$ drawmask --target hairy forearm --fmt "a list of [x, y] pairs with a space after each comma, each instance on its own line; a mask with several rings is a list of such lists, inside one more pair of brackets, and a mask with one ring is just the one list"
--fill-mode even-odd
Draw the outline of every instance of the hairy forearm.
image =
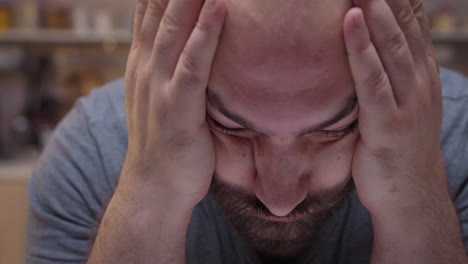
[[174, 196], [165, 194], [156, 190], [145, 195], [145, 191], [125, 186], [117, 189], [107, 208], [102, 220], [93, 246], [87, 264], [120, 263], [181, 263], [185, 263], [185, 248], [186, 234], [193, 208], [182, 203]]
[[468, 260], [466, 252], [463, 245], [460, 227], [455, 210], [450, 202], [443, 205], [435, 205], [424, 207], [398, 210], [393, 212], [389, 210], [388, 214], [373, 215], [372, 220], [374, 227], [374, 245], [371, 264], [401, 263], [416, 264], [437, 264], [441, 263], [462, 264], [467, 264]]

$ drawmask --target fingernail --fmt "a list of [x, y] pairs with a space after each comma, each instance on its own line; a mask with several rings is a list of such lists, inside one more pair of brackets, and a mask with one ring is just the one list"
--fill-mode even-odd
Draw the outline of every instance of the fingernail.
[[360, 30], [364, 28], [365, 27], [365, 23], [366, 23], [364, 19], [364, 17], [362, 13], [358, 13], [355, 18], [354, 21], [354, 22], [356, 29]]

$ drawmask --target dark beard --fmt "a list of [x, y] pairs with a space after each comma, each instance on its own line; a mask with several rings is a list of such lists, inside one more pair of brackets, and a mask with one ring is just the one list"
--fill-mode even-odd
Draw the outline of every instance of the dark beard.
[[352, 189], [354, 184], [351, 177], [343, 183], [329, 189], [309, 194], [304, 201], [299, 204], [288, 216], [292, 216], [305, 214], [305, 216], [293, 222], [275, 222], [269, 221], [259, 218], [256, 214], [257, 212], [268, 216], [273, 216], [266, 207], [256, 196], [237, 186], [232, 186], [223, 182], [215, 175], [212, 182], [210, 190], [215, 200], [222, 209], [224, 214], [230, 221], [244, 239], [248, 241], [252, 247], [265, 257], [271, 256], [280, 259], [287, 259], [291, 257], [296, 256], [308, 246], [309, 246], [325, 223], [332, 217]]

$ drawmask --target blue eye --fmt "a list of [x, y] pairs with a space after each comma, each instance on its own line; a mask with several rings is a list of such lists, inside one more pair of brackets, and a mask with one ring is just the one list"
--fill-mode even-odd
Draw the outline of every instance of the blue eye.
[[358, 124], [358, 120], [356, 120], [349, 126], [344, 129], [340, 130], [321, 130], [320, 132], [324, 135], [331, 137], [336, 138], [342, 137], [354, 131]]

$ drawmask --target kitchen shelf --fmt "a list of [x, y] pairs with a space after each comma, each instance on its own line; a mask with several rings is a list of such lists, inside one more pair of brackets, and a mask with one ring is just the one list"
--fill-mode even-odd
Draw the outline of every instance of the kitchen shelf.
[[8, 163], [4, 162], [0, 162], [0, 182], [25, 181], [29, 179], [30, 175], [35, 164], [35, 161], [24, 162], [20, 162], [17, 161]]
[[432, 32], [433, 40], [435, 43], [467, 43], [468, 45], [468, 31], [463, 31], [451, 33], [443, 33], [439, 31], [434, 31]]
[[126, 45], [130, 45], [132, 40], [131, 32], [125, 31], [113, 31], [108, 33], [90, 32], [78, 32], [70, 30], [10, 30], [8, 31], [0, 32], [0, 45], [96, 45], [107, 44]]
[[14, 160], [0, 160], [0, 182], [12, 182], [19, 181], [23, 182], [28, 180], [33, 169], [38, 160], [40, 153], [39, 151], [33, 149], [25, 151]]
[[[120, 45], [130, 45], [132, 40], [131, 33], [126, 30], [118, 30], [107, 33], [91, 32], [82, 32], [82, 33], [71, 30], [9, 30], [11, 31], [0, 32], [0, 45], [10, 45], [14, 44], [19, 45], [91, 45], [109, 44]], [[468, 43], [468, 31], [451, 33], [444, 33], [437, 31], [433, 31], [433, 39], [435, 43]]]

